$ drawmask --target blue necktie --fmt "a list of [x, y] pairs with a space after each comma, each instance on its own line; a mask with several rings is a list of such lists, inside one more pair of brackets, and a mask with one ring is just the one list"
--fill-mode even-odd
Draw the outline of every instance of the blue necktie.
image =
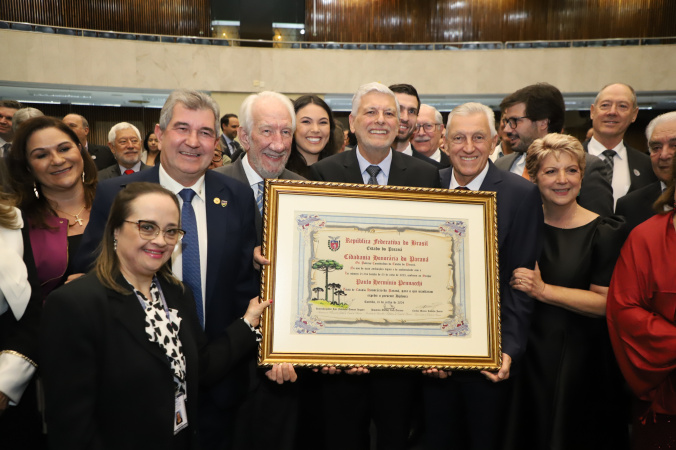
[[262, 181], [257, 183], [258, 190], [257, 193], [256, 198], [256, 202], [259, 212], [262, 216], [263, 203], [264, 185], [264, 181]]
[[196, 304], [197, 315], [203, 329], [205, 325], [202, 297], [199, 245], [198, 233], [195, 213], [191, 202], [196, 193], [191, 189], [184, 189], [178, 193], [183, 200], [183, 204], [181, 213], [182, 227], [186, 232], [182, 242], [182, 260], [183, 282], [187, 284], [192, 290]]

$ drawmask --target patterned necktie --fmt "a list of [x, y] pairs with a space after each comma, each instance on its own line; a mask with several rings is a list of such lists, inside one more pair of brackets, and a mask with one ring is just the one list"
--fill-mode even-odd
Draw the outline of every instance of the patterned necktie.
[[131, 169], [127, 169], [124, 171], [124, 175], [127, 175], [135, 173], [133, 172], [135, 171]]
[[1, 147], [0, 148], [0, 157], [2, 157], [6, 156], [9, 151], [11, 147], [11, 143], [6, 143]]
[[370, 176], [367, 184], [372, 185], [377, 185], [379, 184], [376, 177], [381, 170], [379, 166], [375, 165], [371, 165], [366, 168], [366, 171], [369, 175]]
[[608, 170], [607, 171], [606, 177], [609, 183], [612, 187], [613, 174], [614, 168], [614, 156], [617, 155], [616, 151], [611, 149], [607, 149], [602, 152], [602, 155], [605, 157], [604, 162]]
[[264, 191], [264, 181], [261, 181], [257, 183], [257, 189], [256, 202], [259, 212], [262, 216], [263, 203]]
[[205, 325], [204, 312], [202, 299], [201, 278], [199, 243], [197, 226], [195, 213], [191, 202], [196, 193], [191, 189], [184, 189], [179, 192], [179, 196], [183, 199], [183, 203], [181, 213], [181, 224], [186, 233], [182, 241], [182, 260], [183, 282], [187, 284], [191, 289], [193, 293], [196, 306], [197, 315], [203, 329]]

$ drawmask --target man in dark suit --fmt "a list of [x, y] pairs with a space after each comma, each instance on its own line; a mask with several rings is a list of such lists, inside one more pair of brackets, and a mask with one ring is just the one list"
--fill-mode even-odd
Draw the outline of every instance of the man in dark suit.
[[468, 103], [457, 107], [449, 115], [446, 136], [446, 145], [449, 150], [452, 166], [440, 172], [442, 188], [497, 191], [497, 209], [502, 337], [502, 366], [498, 372], [456, 372], [448, 379], [449, 373], [434, 369], [426, 371], [429, 376], [424, 383], [426, 448], [447, 448], [450, 441], [459, 448], [482, 449], [500, 449], [507, 405], [512, 387], [510, 377], [518, 374], [519, 361], [525, 350], [533, 301], [525, 293], [512, 289], [509, 284], [513, 270], [520, 267], [533, 268], [541, 250], [541, 238], [544, 222], [540, 194], [536, 186], [523, 178], [496, 168], [488, 159], [498, 141], [492, 109], [478, 103]]
[[10, 175], [7, 166], [6, 158], [9, 153], [14, 134], [13, 120], [14, 114], [22, 108], [21, 104], [14, 100], [2, 100], [0, 103], [0, 187], [6, 192], [11, 192], [10, 179]]
[[127, 175], [151, 168], [140, 160], [142, 143], [139, 130], [132, 124], [126, 122], [122, 122], [113, 126], [109, 133], [109, 140], [108, 144], [117, 162], [111, 166], [98, 172], [98, 179], [99, 181], [120, 176], [123, 174]]
[[[180, 90], [172, 92], [162, 110], [155, 132], [161, 144], [160, 165], [120, 178], [106, 180], [99, 184], [87, 227], [75, 261], [77, 271], [86, 271], [95, 256], [113, 199], [125, 184], [135, 181], [146, 181], [158, 183], [178, 195], [182, 211], [182, 225], [185, 230], [188, 216], [186, 202], [190, 203], [195, 238], [193, 251], [198, 250], [188, 265], [184, 260], [185, 246], [177, 246], [172, 256], [172, 269], [175, 275], [191, 288], [195, 297], [198, 316], [202, 307], [205, 332], [210, 340], [220, 336], [231, 323], [242, 316], [251, 298], [258, 294], [258, 285], [253, 268], [253, 251], [256, 241], [254, 221], [255, 204], [246, 186], [237, 181], [207, 169], [213, 157], [217, 138], [218, 106], [208, 95], [195, 91]], [[203, 390], [199, 402], [202, 447], [206, 449], [228, 448], [234, 431], [238, 407], [247, 391], [250, 380], [249, 363], [245, 362], [235, 367], [226, 379], [209, 390]], [[183, 200], [185, 193], [194, 195], [191, 200]], [[200, 273], [193, 273], [198, 266]]]
[[228, 156], [233, 162], [241, 156], [243, 149], [239, 142], [235, 141], [238, 132], [239, 124], [238, 116], [230, 113], [231, 114], [225, 114], [220, 120], [222, 134], [220, 138], [221, 146], [224, 155]]
[[441, 140], [445, 130], [441, 113], [435, 108], [429, 105], [421, 104], [419, 112], [416, 127], [411, 144], [413, 152], [412, 156], [417, 157], [433, 164], [440, 169], [445, 168], [450, 166], [450, 160], [447, 154], [440, 149]]
[[101, 170], [115, 164], [115, 158], [108, 147], [93, 144], [88, 141], [89, 128], [88, 121], [81, 115], [72, 113], [65, 116], [63, 120], [77, 135], [81, 144], [90, 154], [95, 163], [97, 170]]
[[[418, 394], [418, 374], [401, 370], [375, 370], [367, 375], [350, 374], [361, 370], [354, 369], [345, 374], [325, 375], [319, 381], [320, 398], [317, 405], [322, 409], [316, 413], [317, 422], [308, 427], [322, 428], [324, 435], [316, 446], [326, 449], [357, 449], [368, 448], [370, 422], [375, 421], [378, 448], [391, 450], [406, 449]], [[311, 179], [319, 181], [439, 188], [438, 172], [435, 167], [392, 149], [392, 144], [399, 130], [399, 111], [395, 95], [390, 89], [379, 83], [370, 83], [360, 87], [352, 100], [352, 111], [349, 117], [350, 129], [357, 137], [357, 145], [354, 151], [340, 153], [324, 159], [311, 166]]]
[[667, 187], [667, 183], [671, 180], [673, 159], [676, 152], [676, 111], [660, 115], [653, 119], [646, 128], [646, 133], [652, 168], [657, 181], [630, 192], [617, 201], [616, 214], [624, 216], [629, 231], [655, 214], [652, 205]]
[[584, 143], [584, 149], [590, 154], [602, 159], [608, 168], [608, 179], [612, 186], [615, 203], [626, 194], [656, 181], [648, 155], [637, 150], [625, 144], [623, 140], [624, 135], [630, 124], [636, 120], [638, 109], [636, 94], [633, 88], [625, 84], [617, 83], [605, 86], [598, 94], [591, 108], [590, 115], [592, 119], [593, 136]]
[[[525, 156], [528, 148], [534, 140], [544, 137], [547, 133], [559, 133], [563, 130], [565, 111], [565, 104], [561, 92], [555, 87], [546, 83], [540, 83], [527, 86], [507, 96], [501, 103], [502, 120], [505, 124], [505, 132], [510, 141], [513, 153], [496, 160], [495, 164], [499, 169], [506, 170], [521, 176], [528, 177], [525, 168]], [[608, 216], [613, 214], [614, 208], [611, 186], [607, 178], [607, 168], [599, 158], [586, 154], [586, 166], [578, 203], [582, 206], [602, 216]]]

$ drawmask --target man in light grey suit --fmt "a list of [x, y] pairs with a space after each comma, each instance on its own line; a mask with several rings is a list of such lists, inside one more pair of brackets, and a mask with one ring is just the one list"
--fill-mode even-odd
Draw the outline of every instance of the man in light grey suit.
[[124, 174], [126, 175], [151, 168], [140, 160], [141, 154], [141, 146], [142, 142], [139, 130], [132, 124], [126, 122], [122, 122], [113, 126], [109, 132], [108, 139], [108, 144], [117, 163], [97, 172], [99, 181], [120, 176]]
[[290, 153], [293, 136], [295, 129], [295, 114], [293, 105], [289, 99], [281, 94], [269, 91], [265, 91], [248, 97], [242, 104], [240, 113], [241, 125], [238, 131], [240, 140], [246, 151], [245, 155], [228, 165], [213, 170], [236, 179], [250, 186], [258, 207], [258, 213], [255, 220], [257, 235], [260, 239], [262, 231], [262, 207], [264, 183], [265, 178], [275, 178], [299, 180], [306, 179], [284, 168]]
[[[295, 129], [295, 114], [292, 102], [286, 97], [276, 92], [266, 91], [248, 96], [242, 104], [240, 112], [241, 125], [238, 130], [239, 139], [246, 151], [244, 155], [231, 164], [214, 169], [249, 186], [258, 206], [255, 216], [255, 224], [258, 240], [262, 234], [262, 218], [261, 211], [263, 199], [264, 179], [272, 178], [304, 180], [304, 178], [284, 168], [291, 150], [291, 145]], [[298, 383], [277, 384], [283, 381], [296, 381], [296, 375], [292, 368], [285, 373], [276, 372], [266, 377], [278, 383], [265, 379], [261, 370], [256, 371], [251, 369], [257, 376], [252, 389], [238, 413], [234, 448], [247, 448], [251, 450], [261, 450], [272, 448], [283, 450], [292, 450], [296, 448], [295, 436], [298, 423], [299, 399], [299, 390]], [[260, 427], [260, 405], [265, 405], [267, 418], [265, 427]], [[255, 257], [260, 264], [268, 262]], [[250, 437], [255, 434], [257, 438], [252, 442]]]

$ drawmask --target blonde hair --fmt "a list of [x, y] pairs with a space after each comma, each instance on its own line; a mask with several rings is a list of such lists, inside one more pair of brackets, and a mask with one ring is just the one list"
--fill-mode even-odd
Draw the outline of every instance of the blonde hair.
[[586, 164], [585, 152], [579, 140], [572, 136], [558, 133], [550, 133], [543, 137], [534, 141], [528, 149], [526, 157], [526, 168], [530, 178], [534, 183], [536, 180], [536, 176], [544, 159], [551, 155], [558, 159], [562, 153], [567, 153], [576, 161], [579, 167], [581, 175], [583, 178]]

